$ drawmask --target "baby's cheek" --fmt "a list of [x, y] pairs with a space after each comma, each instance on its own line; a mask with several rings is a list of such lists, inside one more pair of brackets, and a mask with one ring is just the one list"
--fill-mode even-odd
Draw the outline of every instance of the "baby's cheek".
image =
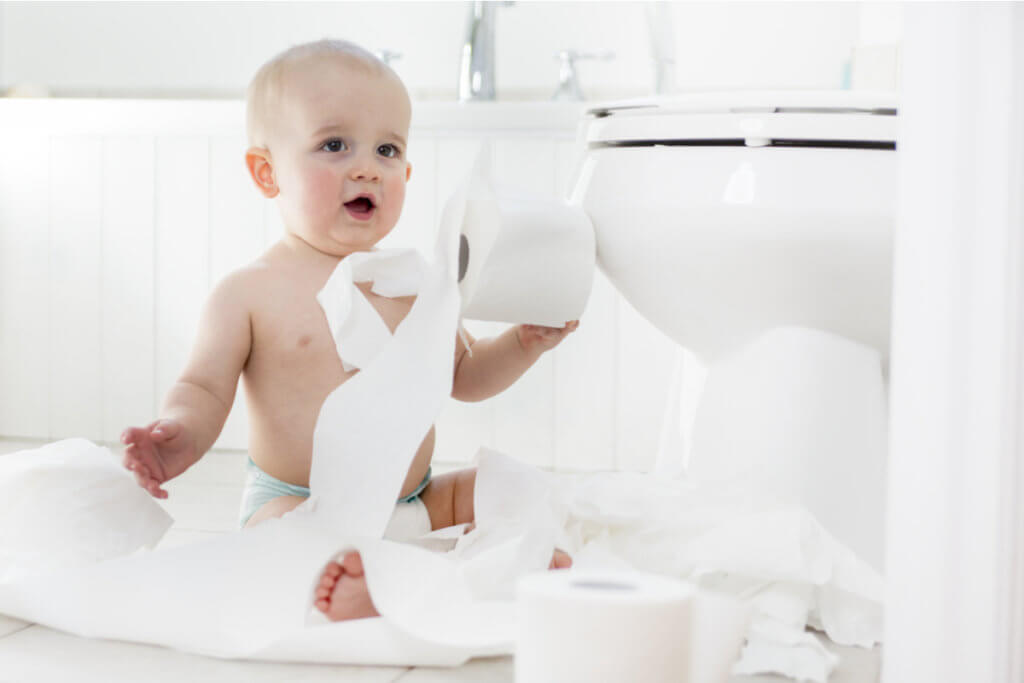
[[332, 208], [337, 209], [340, 200], [339, 181], [334, 178], [335, 174], [328, 170], [312, 171], [308, 174], [304, 185], [305, 189], [303, 200], [304, 207], [307, 213], [320, 213], [328, 211]]

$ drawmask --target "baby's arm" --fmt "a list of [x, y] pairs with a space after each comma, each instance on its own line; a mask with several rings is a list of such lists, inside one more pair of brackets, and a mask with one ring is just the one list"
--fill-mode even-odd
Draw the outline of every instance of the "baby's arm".
[[166, 498], [168, 493], [159, 486], [181, 473], [201, 458], [214, 443], [224, 425], [234, 399], [240, 374], [248, 358], [251, 346], [251, 329], [246, 280], [251, 275], [239, 270], [218, 283], [205, 304], [193, 350], [184, 370], [165, 398], [159, 419], [143, 428], [128, 428], [122, 434], [122, 442], [126, 444], [124, 466], [135, 473], [136, 480], [155, 497]]
[[459, 340], [452, 395], [456, 399], [464, 401], [478, 401], [494, 396], [510, 386], [546, 351], [558, 345], [562, 339], [578, 327], [578, 321], [571, 321], [561, 328], [555, 328], [532, 325], [521, 325], [510, 328], [496, 338], [476, 340], [466, 333], [471, 352], [467, 353], [465, 346]]

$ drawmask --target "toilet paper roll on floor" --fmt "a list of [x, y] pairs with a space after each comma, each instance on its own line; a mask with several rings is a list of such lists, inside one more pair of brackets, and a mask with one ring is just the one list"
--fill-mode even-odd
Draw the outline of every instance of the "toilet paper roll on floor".
[[515, 662], [516, 683], [563, 683], [567, 681], [586, 681], [590, 683], [676, 683], [689, 680], [690, 662], [690, 634], [694, 590], [686, 584], [659, 576], [637, 572], [569, 570], [531, 574], [520, 580], [517, 587], [519, 630]]
[[469, 319], [559, 327], [581, 316], [590, 292], [596, 260], [595, 237], [591, 221], [581, 208], [554, 198], [498, 196], [489, 178], [490, 156], [485, 148], [477, 158], [472, 179], [465, 194], [459, 254], [459, 288], [462, 299], [461, 315]]

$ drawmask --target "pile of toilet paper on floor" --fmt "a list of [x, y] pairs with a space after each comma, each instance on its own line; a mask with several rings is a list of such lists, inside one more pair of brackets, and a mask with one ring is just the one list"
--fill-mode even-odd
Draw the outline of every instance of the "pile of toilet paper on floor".
[[[359, 362], [362, 369], [325, 399], [315, 430], [310, 499], [291, 513], [245, 530], [180, 547], [151, 550], [172, 522], [108, 451], [80, 438], [0, 457], [0, 612], [79, 635], [155, 644], [217, 657], [358, 664], [456, 666], [471, 657], [514, 653], [516, 637], [515, 584], [525, 574], [545, 570], [556, 546], [569, 552], [577, 568], [637, 569], [687, 580], [749, 602], [754, 614], [736, 673], [775, 671], [806, 680], [824, 681], [836, 662], [805, 627], [821, 629], [837, 643], [871, 646], [880, 640], [882, 587], [879, 575], [838, 543], [802, 508], [759, 500], [750, 491], [695, 487], [684, 480], [634, 473], [551, 474], [487, 450], [479, 454], [475, 496], [476, 527], [442, 529], [406, 544], [381, 539], [413, 456], [451, 392], [455, 335], [468, 291], [458, 281], [476, 278], [479, 293], [490, 286], [466, 250], [466, 217], [476, 211], [475, 226], [484, 225], [491, 202], [473, 200], [481, 188], [465, 184], [445, 208], [434, 263], [418, 275], [416, 304], [392, 336]], [[327, 562], [352, 549], [361, 553], [371, 596], [382, 617], [326, 624], [312, 608], [313, 592]], [[364, 264], [366, 273], [332, 277], [318, 299], [327, 307], [345, 300], [352, 311], [362, 304], [352, 280], [360, 276], [384, 283], [394, 254], [381, 252]], [[576, 288], [564, 310], [547, 311], [549, 325], [577, 317], [587, 296]], [[343, 314], [330, 325], [336, 340], [350, 333]], [[473, 239], [469, 254], [486, 253]]]

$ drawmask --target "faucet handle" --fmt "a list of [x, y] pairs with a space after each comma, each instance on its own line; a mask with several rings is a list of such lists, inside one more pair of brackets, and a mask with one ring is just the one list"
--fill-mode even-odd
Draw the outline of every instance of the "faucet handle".
[[554, 55], [555, 59], [567, 60], [570, 62], [581, 59], [610, 60], [615, 57], [615, 52], [610, 50], [595, 52], [583, 52], [570, 48], [561, 50]]
[[575, 61], [582, 59], [590, 59], [609, 60], [615, 57], [615, 53], [611, 51], [591, 52], [581, 52], [571, 48], [561, 50], [555, 54], [554, 58], [560, 60], [559, 85], [551, 100], [582, 101], [584, 97], [580, 88], [575, 67]]
[[402, 57], [401, 53], [385, 48], [374, 50], [374, 53], [385, 65], [390, 66], [391, 61]]

